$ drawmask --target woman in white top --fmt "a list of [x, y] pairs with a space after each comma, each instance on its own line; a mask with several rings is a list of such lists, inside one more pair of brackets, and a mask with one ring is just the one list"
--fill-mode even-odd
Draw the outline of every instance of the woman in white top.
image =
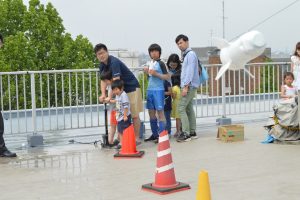
[[291, 64], [293, 75], [294, 73], [295, 80], [293, 84], [297, 89], [300, 89], [300, 42], [298, 42], [295, 49], [294, 54], [291, 58], [292, 63]]
[[297, 89], [292, 84], [294, 81], [294, 77], [293, 73], [289, 72], [286, 72], [284, 75], [284, 85], [282, 85], [281, 90], [281, 98], [285, 99], [289, 99], [295, 97], [297, 93]]

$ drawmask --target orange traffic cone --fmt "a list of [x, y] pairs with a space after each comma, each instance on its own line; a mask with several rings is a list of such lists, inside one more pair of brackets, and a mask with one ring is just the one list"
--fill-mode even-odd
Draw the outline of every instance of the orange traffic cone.
[[143, 156], [144, 155], [144, 151], [137, 151], [136, 148], [136, 143], [135, 138], [134, 129], [133, 125], [131, 125], [123, 131], [122, 144], [121, 150], [113, 156], [116, 158], [135, 158], [139, 158]]
[[169, 138], [167, 131], [164, 131], [160, 134], [159, 139], [157, 158], [157, 166], [155, 176], [155, 181], [156, 182], [143, 185], [142, 184], [142, 189], [152, 192], [160, 194], [167, 194], [176, 192], [184, 190], [190, 189], [190, 186], [187, 184], [179, 182], [177, 182], [175, 176], [173, 163], [171, 153]]
[[199, 176], [198, 188], [196, 196], [196, 200], [211, 200], [210, 186], [209, 182], [208, 173], [205, 171], [201, 171], [199, 175]]

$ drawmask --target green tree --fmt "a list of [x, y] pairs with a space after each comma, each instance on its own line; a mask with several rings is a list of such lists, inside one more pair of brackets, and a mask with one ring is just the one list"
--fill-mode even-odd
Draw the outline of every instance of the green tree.
[[148, 79], [148, 75], [145, 73], [140, 73], [138, 76], [138, 80], [141, 88], [142, 96], [143, 98], [144, 96], [144, 101], [147, 97], [147, 90], [149, 81]]
[[[261, 93], [265, 93], [278, 92], [280, 88], [279, 85], [277, 77], [278, 75], [278, 71], [274, 65], [265, 65], [260, 68], [260, 78], [261, 82], [260, 87], [260, 91]], [[266, 59], [265, 63], [272, 62], [272, 60], [270, 59]]]
[[[30, 0], [28, 8], [24, 5], [22, 0], [0, 0], [0, 32], [5, 38], [5, 42], [4, 47], [0, 49], [0, 71], [24, 71], [72, 69], [93, 68], [96, 60], [93, 50], [93, 46], [88, 39], [81, 35], [73, 39], [71, 34], [67, 33], [63, 25], [63, 21], [56, 10], [50, 2], [46, 5], [41, 4], [39, 0]], [[56, 89], [58, 98], [57, 106], [68, 103], [74, 104], [76, 102], [62, 102], [63, 94], [65, 98], [70, 94], [64, 91], [69, 91], [69, 80], [71, 87], [71, 91], [75, 91], [75, 76], [64, 77], [60, 73], [56, 75], [52, 74], [48, 76], [44, 75], [36, 75], [36, 83], [37, 107], [44, 106], [48, 101], [48, 89], [45, 83], [49, 82], [52, 86], [57, 81]], [[22, 77], [13, 77], [3, 76], [1, 77], [3, 89], [3, 98], [6, 102], [9, 98], [9, 94], [11, 95], [10, 100], [15, 101], [17, 94], [17, 88], [20, 88], [18, 92], [20, 108], [24, 107], [23, 99], [27, 98], [27, 108], [31, 105], [30, 98], [30, 78], [27, 74], [26, 79], [26, 97], [22, 97], [23, 93], [23, 84]], [[78, 85], [89, 80], [89, 74], [86, 73], [77, 77]], [[54, 92], [55, 87], [50, 87], [50, 102], [51, 106], [56, 104]], [[93, 92], [91, 101], [96, 102], [97, 98], [94, 83], [93, 85]], [[85, 88], [78, 92], [88, 91], [89, 86], [86, 82]], [[13, 109], [17, 108], [16, 102], [13, 102]], [[8, 103], [4, 102], [6, 110], [8, 107]], [[95, 83], [95, 75], [92, 82]], [[7, 91], [10, 87], [10, 93]], [[39, 83], [42, 79], [42, 84]]]
[[24, 30], [23, 21], [26, 11], [26, 6], [24, 5], [22, 0], [0, 0], [0, 27], [1, 33], [5, 36], [14, 35], [19, 31], [23, 32]]

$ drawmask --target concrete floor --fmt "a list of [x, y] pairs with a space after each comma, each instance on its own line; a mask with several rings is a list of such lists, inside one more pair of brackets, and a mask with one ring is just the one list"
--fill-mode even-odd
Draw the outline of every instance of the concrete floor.
[[300, 180], [299, 172], [300, 166], [299, 157], [300, 145], [288, 145], [270, 144], [266, 145], [259, 143], [264, 139], [266, 131], [262, 127], [263, 123], [247, 123], [245, 127], [245, 142], [225, 143], [215, 139], [218, 127], [212, 127], [198, 131], [201, 138], [185, 143], [178, 143], [171, 139], [171, 145], [176, 177], [177, 181], [190, 184], [192, 189], [163, 196], [140, 190], [142, 185], [154, 181], [154, 175], [156, 164], [156, 145], [152, 143], [144, 143], [137, 148], [147, 152], [142, 159], [126, 159], [121, 160], [113, 158], [114, 150], [96, 148], [92, 145], [81, 145], [77, 144], [39, 148], [18, 151], [18, 159], [8, 159], [0, 158], [0, 200], [7, 200], [97, 200], [155, 200], [159, 199], [170, 200], [180, 200], [195, 199], [198, 181], [198, 174], [201, 169], [207, 170], [209, 175], [212, 199], [217, 200], [280, 200], [284, 199], [293, 200], [300, 200]]

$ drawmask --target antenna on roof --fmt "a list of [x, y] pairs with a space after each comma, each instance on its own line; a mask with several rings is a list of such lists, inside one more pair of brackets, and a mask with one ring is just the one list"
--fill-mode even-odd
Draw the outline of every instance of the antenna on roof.
[[225, 19], [226, 19], [225, 15], [225, 11], [224, 0], [222, 2], [222, 10], [223, 16], [222, 14], [223, 24], [223, 39], [225, 39]]

